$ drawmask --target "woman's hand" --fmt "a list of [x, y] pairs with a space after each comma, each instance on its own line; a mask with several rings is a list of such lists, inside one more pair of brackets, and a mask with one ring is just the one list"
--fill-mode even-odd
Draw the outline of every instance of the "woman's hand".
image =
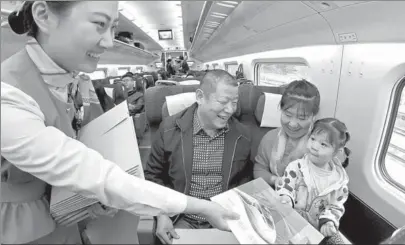
[[271, 184], [274, 188], [275, 187], [280, 184], [278, 183], [282, 181], [282, 178], [277, 176], [278, 175], [272, 175], [271, 178]]
[[105, 206], [100, 203], [95, 203], [97, 204], [92, 205], [87, 208], [88, 214], [89, 212], [90, 217], [95, 218], [99, 217], [100, 216], [105, 216], [114, 217], [115, 215], [119, 210]]
[[226, 231], [230, 231], [230, 229], [228, 225], [228, 220], [238, 220], [240, 216], [236, 213], [231, 211], [224, 208], [220, 205], [214, 202], [209, 201], [205, 201], [207, 202], [206, 207], [206, 209], [202, 210], [204, 211], [197, 215], [204, 217], [214, 228], [215, 228]]
[[180, 238], [178, 234], [176, 232], [173, 225], [172, 221], [169, 216], [165, 215], [161, 215], [157, 217], [156, 235], [162, 243], [163, 244], [172, 244], [172, 240], [173, 238], [178, 239]]
[[203, 217], [214, 227], [226, 231], [230, 231], [227, 223], [228, 220], [239, 220], [239, 215], [231, 211], [225, 209], [217, 203], [188, 196], [187, 197], [187, 205], [184, 213], [189, 214], [194, 214]]

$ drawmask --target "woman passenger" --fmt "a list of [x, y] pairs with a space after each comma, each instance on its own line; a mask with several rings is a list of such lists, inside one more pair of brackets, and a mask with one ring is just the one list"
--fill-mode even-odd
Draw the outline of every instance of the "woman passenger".
[[164, 213], [171, 215], [184, 212], [204, 216], [215, 226], [221, 229], [228, 229], [225, 219], [237, 216], [212, 202], [189, 197], [164, 187], [138, 178], [128, 174], [115, 164], [103, 158], [101, 154], [87, 147], [76, 139], [80, 127], [92, 119], [85, 115], [90, 111], [97, 111], [101, 114], [100, 104], [92, 103], [84, 109], [84, 116], [79, 102], [84, 91], [80, 91], [76, 75], [80, 72], [91, 73], [96, 69], [100, 56], [108, 48], [113, 47], [114, 34], [118, 19], [118, 1], [26, 1], [20, 12], [14, 12], [8, 17], [11, 29], [18, 34], [28, 33], [33, 39], [28, 42], [25, 48], [5, 61], [1, 65], [1, 211], [1, 244], [39, 243], [70, 244], [81, 243], [77, 227], [58, 227], [50, 214], [48, 201], [46, 197], [47, 185], [63, 187], [84, 196], [96, 198], [106, 206], [125, 210], [134, 214], [155, 216]]
[[304, 156], [306, 152], [306, 145], [310, 128], [313, 123], [315, 117], [319, 111], [320, 99], [320, 94], [316, 86], [305, 80], [298, 80], [290, 83], [286, 88], [283, 94], [280, 102], [281, 116], [281, 128], [275, 129], [270, 131], [263, 137], [259, 146], [257, 155], [255, 159], [254, 172], [254, 178], [262, 178], [273, 187], [283, 174], [285, 169], [289, 163]]

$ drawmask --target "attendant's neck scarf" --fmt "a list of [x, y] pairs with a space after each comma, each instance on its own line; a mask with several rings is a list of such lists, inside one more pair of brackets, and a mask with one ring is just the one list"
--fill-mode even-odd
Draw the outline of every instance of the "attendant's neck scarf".
[[75, 108], [75, 113], [72, 122], [72, 127], [75, 131], [77, 136], [81, 126], [84, 116], [84, 112], [82, 96], [79, 90], [78, 84], [80, 81], [80, 77], [78, 76], [78, 72], [68, 72], [56, 64], [47, 54], [36, 40], [37, 39], [30, 39], [25, 46], [28, 54], [39, 70], [44, 82], [48, 85], [51, 92], [57, 99], [62, 101], [65, 103], [73, 103]]

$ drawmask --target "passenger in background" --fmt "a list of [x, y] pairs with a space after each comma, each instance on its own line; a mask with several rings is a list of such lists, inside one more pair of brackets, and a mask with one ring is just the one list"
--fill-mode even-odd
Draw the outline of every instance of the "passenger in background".
[[285, 169], [289, 163], [304, 156], [306, 152], [306, 145], [310, 128], [313, 123], [314, 118], [319, 111], [320, 99], [320, 94], [316, 86], [305, 80], [298, 80], [290, 83], [286, 88], [283, 94], [280, 102], [281, 116], [281, 128], [269, 131], [262, 139], [258, 149], [257, 157], [255, 157], [254, 174], [254, 178], [262, 178], [273, 187], [283, 174]]
[[[196, 97], [197, 103], [177, 114], [164, 119], [160, 126], [153, 143], [150, 155], [145, 168], [145, 179], [201, 199], [209, 199], [213, 196], [252, 180], [253, 175], [253, 165], [250, 161], [250, 147], [251, 141], [249, 131], [232, 116], [237, 107], [238, 97], [238, 87], [237, 82], [228, 72], [221, 70], [216, 70], [207, 73], [202, 80], [200, 88], [196, 90]], [[177, 238], [174, 228], [196, 229], [201, 228], [211, 228], [210, 224], [203, 218], [195, 215], [182, 215], [172, 220], [166, 215], [160, 215], [157, 219], [157, 225], [156, 234], [162, 243], [171, 243], [171, 237]]]
[[308, 153], [302, 158], [289, 163], [280, 180], [276, 185], [276, 191], [280, 198], [281, 202], [290, 205], [325, 236], [328, 237], [334, 236], [339, 230], [340, 219], [343, 215], [345, 210], [344, 205], [348, 197], [349, 192], [348, 187], [349, 178], [341, 162], [337, 156], [343, 149], [350, 139], [350, 135], [344, 123], [334, 118], [324, 118], [315, 122], [309, 138], [306, 143]]
[[186, 75], [189, 70], [190, 70], [189, 67], [187, 63], [187, 56], [184, 57], [182, 56], [179, 57], [180, 61], [180, 68], [183, 74], [184, 72]]
[[167, 62], [166, 68], [168, 77], [172, 77], [171, 76], [176, 74], [176, 72], [173, 66], [173, 61], [172, 59], [168, 59]]
[[127, 99], [130, 115], [133, 116], [136, 114], [141, 113], [144, 109], [144, 98], [142, 86], [140, 88], [139, 86], [135, 87], [134, 74], [130, 72], [128, 72], [122, 76], [122, 86], [117, 86], [119, 87], [114, 88], [113, 97], [114, 103], [117, 105]]

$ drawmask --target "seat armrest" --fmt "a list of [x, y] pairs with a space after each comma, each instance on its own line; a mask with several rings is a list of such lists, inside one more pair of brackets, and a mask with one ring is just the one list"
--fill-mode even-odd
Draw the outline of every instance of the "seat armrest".
[[152, 216], [140, 216], [140, 219], [137, 232], [138, 234], [139, 244], [154, 244], [154, 239], [155, 221]]

